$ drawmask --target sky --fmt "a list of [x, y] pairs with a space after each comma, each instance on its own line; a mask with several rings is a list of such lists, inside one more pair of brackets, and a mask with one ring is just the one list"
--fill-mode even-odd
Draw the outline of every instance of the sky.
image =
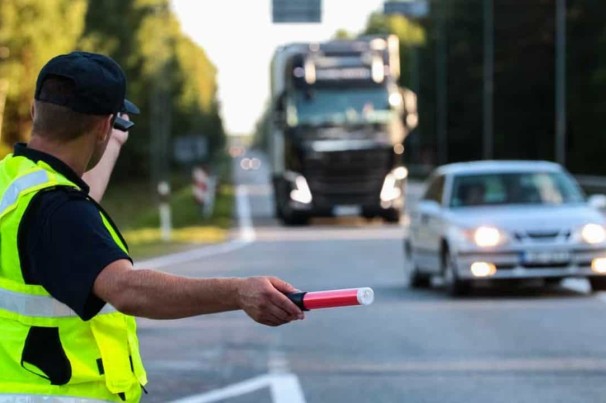
[[272, 54], [275, 48], [286, 43], [300, 41], [320, 41], [330, 39], [338, 29], [344, 29], [352, 33], [358, 33], [365, 27], [367, 19], [371, 12], [382, 10], [384, 0], [322, 0], [322, 22], [313, 24], [304, 23], [274, 24], [271, 20], [271, 0], [218, 0], [214, 1], [192, 0], [171, 0], [171, 6], [180, 21], [183, 32], [203, 48], [218, 70], [218, 97], [221, 104], [221, 113], [227, 134], [251, 134], [269, 99], [269, 67]]

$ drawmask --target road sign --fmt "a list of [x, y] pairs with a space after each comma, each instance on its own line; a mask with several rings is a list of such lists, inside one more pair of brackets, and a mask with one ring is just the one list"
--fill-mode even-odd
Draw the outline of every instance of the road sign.
[[421, 18], [426, 17], [429, 13], [429, 4], [427, 0], [392, 0], [384, 2], [384, 14], [388, 15], [393, 14], [403, 15], [407, 17], [414, 18]]
[[185, 164], [189, 164], [205, 160], [208, 156], [208, 139], [201, 135], [184, 135], [174, 139], [174, 147], [173, 152], [174, 158], [178, 163]]
[[321, 0], [272, 0], [272, 23], [320, 23], [321, 19], [322, 9]]

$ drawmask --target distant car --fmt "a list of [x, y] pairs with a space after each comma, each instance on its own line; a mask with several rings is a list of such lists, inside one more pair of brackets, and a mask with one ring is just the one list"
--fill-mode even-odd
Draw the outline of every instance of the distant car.
[[446, 287], [452, 295], [466, 294], [477, 281], [543, 279], [547, 282], [557, 282], [566, 277], [581, 277], [589, 279], [593, 290], [606, 289], [606, 219], [600, 208], [605, 208], [603, 195], [586, 196], [575, 179], [559, 164], [543, 161], [475, 161], [444, 165], [436, 169], [427, 180], [424, 194], [410, 212], [409, 235], [403, 242], [411, 287], [430, 287], [432, 276], [442, 276]]
[[261, 161], [257, 158], [244, 158], [240, 161], [240, 165], [243, 170], [255, 170], [259, 169], [261, 165]]

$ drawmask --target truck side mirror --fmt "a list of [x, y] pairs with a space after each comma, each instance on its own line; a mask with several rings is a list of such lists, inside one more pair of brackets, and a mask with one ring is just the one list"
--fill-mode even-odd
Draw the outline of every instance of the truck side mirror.
[[272, 122], [276, 127], [284, 127], [285, 123], [285, 96], [283, 92], [276, 100], [273, 107]]
[[273, 115], [272, 122], [275, 127], [283, 127], [285, 123], [284, 114], [282, 111], [276, 111]]
[[417, 98], [417, 94], [407, 88], [400, 88], [400, 92], [402, 96], [404, 106], [402, 115], [405, 125], [409, 131], [412, 130], [418, 126]]

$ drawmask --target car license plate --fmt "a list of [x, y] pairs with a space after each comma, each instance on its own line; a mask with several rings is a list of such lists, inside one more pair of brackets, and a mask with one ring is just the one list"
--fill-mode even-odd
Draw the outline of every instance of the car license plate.
[[349, 216], [360, 215], [361, 211], [361, 207], [357, 205], [339, 205], [334, 207], [333, 212], [335, 216]]
[[564, 263], [570, 261], [570, 252], [566, 251], [526, 251], [523, 256], [524, 263], [533, 264], [547, 264]]

